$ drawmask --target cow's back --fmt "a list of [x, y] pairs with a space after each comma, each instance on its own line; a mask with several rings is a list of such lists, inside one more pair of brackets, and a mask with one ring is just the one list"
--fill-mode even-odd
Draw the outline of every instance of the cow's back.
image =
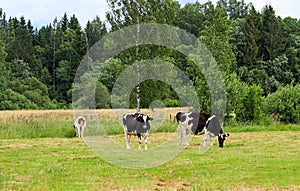
[[205, 119], [202, 119], [203, 116], [207, 117], [205, 113], [204, 115], [202, 113], [194, 112], [185, 112], [187, 113], [182, 112], [178, 112], [176, 115], [176, 119], [179, 124], [191, 130], [193, 134], [198, 134], [198, 133], [203, 131], [204, 127], [205, 127], [206, 121]]
[[221, 133], [223, 133], [223, 131], [219, 122], [218, 118], [214, 116], [211, 120], [208, 121], [207, 126], [207, 130], [214, 134], [216, 136], [220, 134]]
[[134, 132], [136, 130], [137, 122], [132, 115], [133, 114], [125, 114], [123, 117], [123, 125], [126, 126], [128, 132]]

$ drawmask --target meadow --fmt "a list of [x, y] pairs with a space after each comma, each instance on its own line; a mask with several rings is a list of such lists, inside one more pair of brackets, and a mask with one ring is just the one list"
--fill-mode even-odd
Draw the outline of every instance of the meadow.
[[[176, 156], [160, 166], [148, 168], [123, 168], [107, 162], [90, 150], [84, 139], [74, 138], [73, 119], [73, 111], [63, 110], [59, 111], [0, 111], [0, 190], [300, 190], [300, 125], [285, 125], [273, 122], [270, 126], [247, 125], [231, 127], [226, 125], [223, 129], [231, 134], [225, 143], [225, 147], [221, 149], [215, 144], [210, 150], [203, 154], [199, 154], [199, 146], [203, 139], [203, 135], [193, 137], [190, 145]], [[149, 149], [155, 148], [170, 136], [176, 134], [176, 123], [173, 122], [172, 118], [178, 109], [172, 108], [165, 112], [165, 121], [152, 121], [154, 129], [149, 138]], [[125, 147], [122, 127], [119, 122], [120, 118], [110, 114], [109, 110], [96, 111], [106, 133], [109, 137]], [[132, 149], [137, 149], [137, 139], [132, 138]], [[154, 115], [159, 115], [154, 111], [143, 111]], [[89, 119], [90, 123], [99, 119]], [[143, 154], [149, 151], [141, 150]]]

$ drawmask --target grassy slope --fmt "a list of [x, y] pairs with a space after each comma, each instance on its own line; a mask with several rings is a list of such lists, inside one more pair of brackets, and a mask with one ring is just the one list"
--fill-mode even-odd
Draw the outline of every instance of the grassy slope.
[[[101, 190], [106, 189], [127, 190], [131, 189], [168, 190], [180, 189], [185, 190], [206, 190], [225, 189], [236, 190], [249, 189], [253, 190], [278, 189], [300, 189], [300, 131], [274, 131], [270, 132], [232, 133], [223, 150], [215, 146], [203, 155], [199, 155], [199, 144], [203, 137], [194, 137], [191, 145], [176, 157], [161, 166], [148, 169], [127, 169], [108, 164], [91, 152], [81, 139], [73, 138], [4, 139], [0, 140], [0, 190]], [[151, 134], [149, 147], [154, 147], [156, 137], [163, 137], [163, 133]], [[123, 142], [123, 137], [116, 135], [114, 139]]]

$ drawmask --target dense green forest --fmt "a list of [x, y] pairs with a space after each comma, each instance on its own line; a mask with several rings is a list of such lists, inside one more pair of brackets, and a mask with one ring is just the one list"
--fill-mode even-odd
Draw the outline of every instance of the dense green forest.
[[[5, 10], [0, 8], [0, 110], [31, 109], [55, 109], [72, 107], [72, 89], [76, 71], [82, 59], [88, 50], [99, 40], [107, 34], [120, 29], [138, 23], [159, 23], [171, 25], [185, 30], [194, 35], [209, 48], [221, 69], [226, 86], [227, 103], [226, 108], [226, 114], [235, 113], [237, 121], [259, 121], [267, 116], [272, 115], [279, 120], [285, 122], [298, 123], [300, 119], [300, 19], [288, 17], [284, 18], [279, 17], [271, 5], [267, 5], [261, 10], [256, 10], [253, 5], [236, 0], [219, 0], [215, 5], [209, 1], [202, 4], [198, 2], [186, 4], [182, 7], [179, 2], [174, 0], [107, 0], [110, 9], [106, 14], [105, 21], [96, 16], [94, 20], [87, 22], [85, 26], [81, 26], [75, 15], [69, 16], [65, 13], [61, 19], [54, 18], [53, 22], [38, 29], [32, 26], [31, 22], [23, 17], [19, 18], [6, 18]], [[192, 82], [198, 93], [199, 100], [203, 100], [199, 104], [202, 111], [210, 113], [210, 93], [204, 77], [191, 61], [175, 51], [160, 46], [146, 45], [139, 48], [139, 56], [144, 59], [154, 58], [171, 62], [185, 72]], [[95, 99], [97, 108], [107, 108], [111, 107], [110, 98], [110, 93], [119, 74], [128, 66], [135, 62], [137, 58], [135, 50], [129, 49], [110, 59], [109, 64], [104, 69], [96, 87]], [[162, 100], [165, 106], [180, 106], [179, 98], [169, 85], [155, 80], [149, 80], [141, 83], [141, 107], [148, 107], [153, 100]], [[135, 107], [136, 102], [133, 89], [131, 102], [131, 106]]]

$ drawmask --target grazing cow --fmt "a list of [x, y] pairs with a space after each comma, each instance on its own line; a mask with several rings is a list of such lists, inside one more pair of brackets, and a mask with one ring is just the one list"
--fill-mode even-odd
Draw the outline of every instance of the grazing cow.
[[149, 120], [153, 120], [147, 115], [146, 115], [138, 113], [133, 114], [129, 113], [123, 116], [123, 123], [125, 138], [126, 144], [126, 148], [129, 149], [130, 149], [130, 140], [132, 135], [137, 135], [138, 137], [138, 141], [139, 145], [138, 149], [140, 149], [140, 147], [142, 140], [142, 135], [144, 138], [145, 150], [147, 150], [147, 142], [149, 134], [150, 127]]
[[75, 120], [74, 125], [74, 127], [76, 132], [76, 136], [79, 137], [83, 137], [85, 126], [86, 128], [86, 119], [84, 117], [80, 116]]
[[184, 113], [179, 111], [176, 115], [176, 119], [178, 123], [178, 129], [180, 133], [180, 145], [182, 144], [182, 140], [185, 139], [186, 145], [189, 145], [187, 137], [187, 133], [188, 135], [190, 133], [195, 135], [200, 134], [205, 134], [204, 139], [203, 146], [207, 146], [207, 141], [209, 141], [209, 146], [213, 146], [213, 141], [216, 136], [218, 136], [219, 147], [223, 147], [224, 142], [226, 138], [230, 135], [228, 134], [224, 134], [224, 133], [218, 120], [216, 116], [202, 113], [194, 112]]

